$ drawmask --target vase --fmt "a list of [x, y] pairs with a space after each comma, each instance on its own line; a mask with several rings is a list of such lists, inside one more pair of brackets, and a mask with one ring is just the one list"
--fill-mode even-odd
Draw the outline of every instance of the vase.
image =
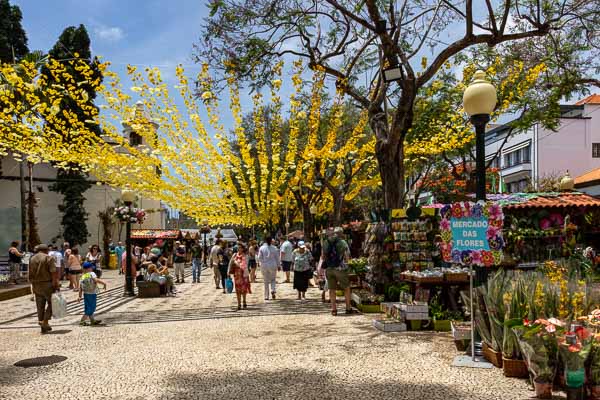
[[534, 382], [535, 391], [536, 393], [536, 397], [540, 399], [551, 399], [552, 397], [552, 383], [542, 382]]

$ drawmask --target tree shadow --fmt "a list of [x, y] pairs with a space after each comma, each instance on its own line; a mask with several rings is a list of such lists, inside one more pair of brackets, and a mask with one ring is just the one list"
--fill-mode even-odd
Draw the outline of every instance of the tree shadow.
[[434, 383], [407, 383], [389, 380], [366, 381], [359, 371], [350, 383], [340, 381], [327, 372], [296, 369], [297, 370], [284, 369], [280, 371], [218, 371], [212, 370], [196, 373], [174, 374], [165, 379], [164, 393], [158, 398], [162, 400], [173, 399], [221, 399], [237, 398], [246, 400], [285, 399], [349, 399], [360, 398], [361, 400], [394, 398], [406, 400], [445, 399], [488, 399], [490, 394], [478, 396], [472, 392], [461, 391], [447, 385]]

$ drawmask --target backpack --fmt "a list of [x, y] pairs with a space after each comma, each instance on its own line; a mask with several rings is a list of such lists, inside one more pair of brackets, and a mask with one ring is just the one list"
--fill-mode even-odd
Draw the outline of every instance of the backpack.
[[325, 267], [330, 268], [337, 268], [341, 266], [342, 262], [342, 258], [337, 249], [338, 240], [337, 239], [333, 242], [328, 243], [328, 250], [325, 256]]
[[91, 273], [85, 273], [80, 280], [80, 285], [84, 293], [85, 292], [92, 292], [95, 288], [95, 283]]

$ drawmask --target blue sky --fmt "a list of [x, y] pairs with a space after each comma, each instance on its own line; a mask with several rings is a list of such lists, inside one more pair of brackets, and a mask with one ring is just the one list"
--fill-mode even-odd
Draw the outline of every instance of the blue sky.
[[[129, 64], [160, 67], [164, 78], [171, 88], [175, 83], [172, 79], [176, 64], [183, 64], [189, 75], [195, 75], [201, 68], [192, 61], [193, 45], [198, 40], [201, 24], [208, 11], [203, 1], [193, 0], [178, 0], [174, 2], [163, 0], [149, 0], [143, 1], [117, 0], [10, 0], [11, 4], [18, 5], [23, 13], [23, 25], [27, 33], [30, 50], [42, 50], [47, 52], [56, 42], [62, 31], [69, 26], [85, 25], [90, 35], [93, 53], [112, 63], [111, 69], [124, 76], [125, 66]], [[228, 99], [224, 98], [221, 103], [222, 122], [229, 128], [233, 123], [232, 118], [227, 106]], [[252, 103], [245, 100], [242, 105], [244, 111], [250, 111]], [[181, 110], [185, 109], [174, 91], [173, 96]]]

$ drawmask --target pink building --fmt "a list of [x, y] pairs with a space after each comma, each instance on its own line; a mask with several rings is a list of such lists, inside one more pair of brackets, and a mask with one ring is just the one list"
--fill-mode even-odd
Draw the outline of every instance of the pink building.
[[561, 116], [559, 129], [555, 132], [539, 127], [535, 132], [536, 136], [534, 140], [539, 150], [537, 160], [539, 177], [551, 175], [563, 174], [568, 170], [573, 178], [600, 167], [600, 95], [594, 94], [578, 102], [568, 111]]

